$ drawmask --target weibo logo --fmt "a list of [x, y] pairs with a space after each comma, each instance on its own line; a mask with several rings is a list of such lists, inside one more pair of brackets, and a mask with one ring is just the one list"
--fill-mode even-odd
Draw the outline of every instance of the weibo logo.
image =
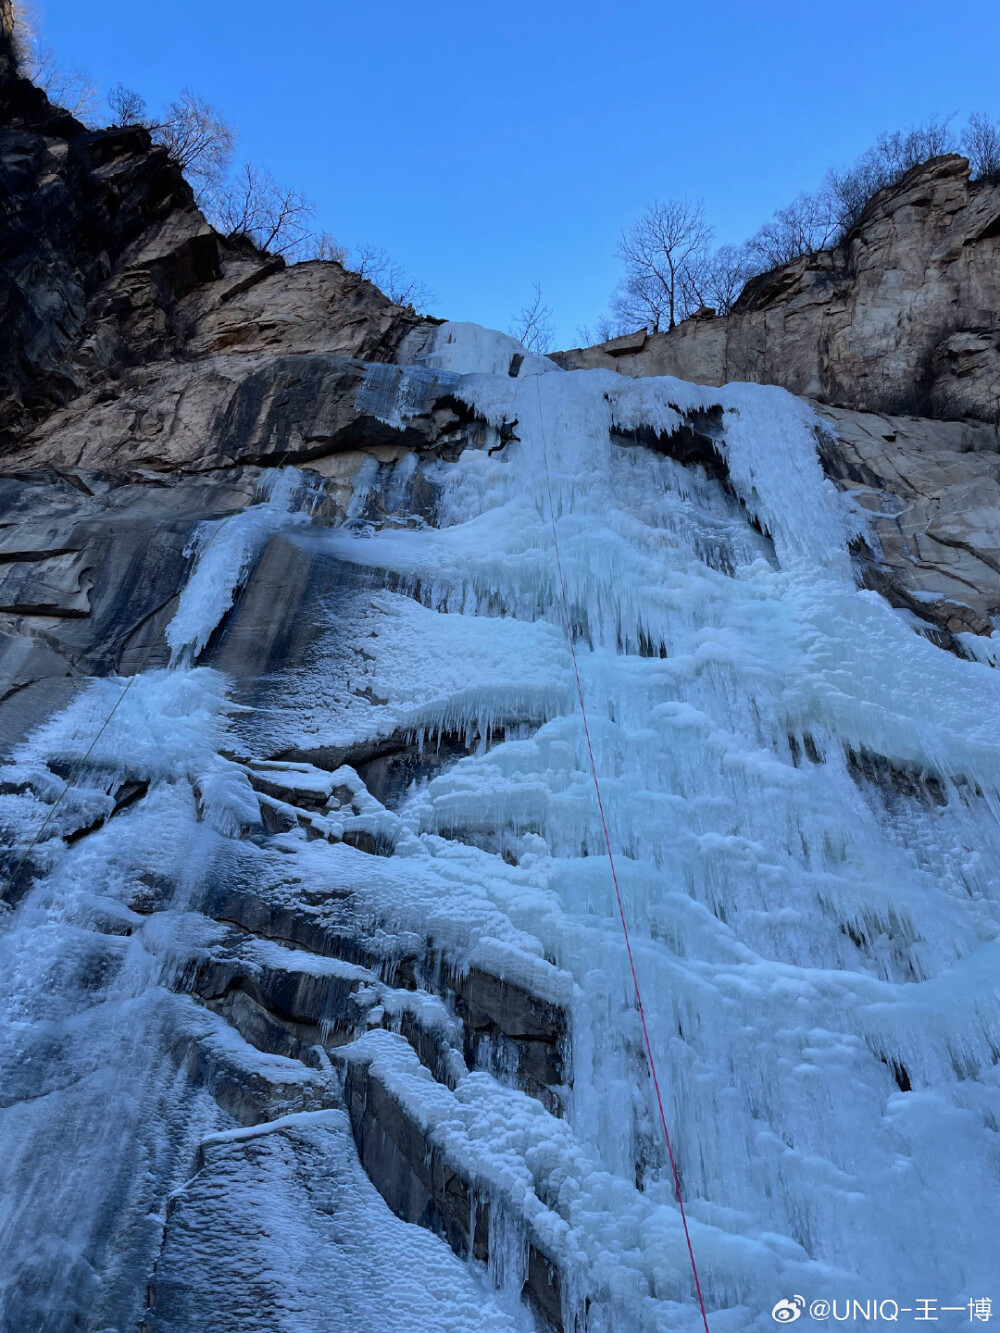
[[805, 1308], [806, 1300], [800, 1295], [795, 1295], [791, 1300], [787, 1299], [779, 1300], [771, 1310], [772, 1317], [776, 1322], [784, 1324], [793, 1322], [799, 1318]]

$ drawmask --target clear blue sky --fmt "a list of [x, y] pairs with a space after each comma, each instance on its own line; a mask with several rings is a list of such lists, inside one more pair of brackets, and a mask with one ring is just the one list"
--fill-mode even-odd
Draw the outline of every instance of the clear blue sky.
[[637, 0], [618, 5], [581, 0], [572, 5], [523, 0], [405, 3], [394, 0], [170, 0], [169, 5], [120, 0], [40, 0], [41, 33], [62, 63], [84, 69], [105, 91], [119, 81], [140, 91], [154, 111], [187, 84], [223, 110], [239, 130], [238, 156], [255, 160], [317, 202], [317, 222], [348, 246], [367, 241], [382, 246], [437, 294], [432, 313], [505, 328], [538, 280], [556, 317], [558, 346], [574, 344], [577, 326], [601, 315], [619, 273], [613, 250], [619, 230], [655, 197], [703, 197], [719, 242], [741, 240], [802, 189], [816, 188], [830, 164], [850, 161], [880, 133], [938, 113], [1000, 112], [1000, 4], [995, 0], [836, 0], [831, 4], [758, 0]]

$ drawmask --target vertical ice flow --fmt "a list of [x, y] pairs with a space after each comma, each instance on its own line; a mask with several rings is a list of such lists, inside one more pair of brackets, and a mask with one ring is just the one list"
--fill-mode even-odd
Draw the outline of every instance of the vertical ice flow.
[[204, 523], [195, 535], [190, 553], [195, 559], [194, 569], [181, 594], [177, 609], [165, 633], [173, 664], [194, 662], [233, 603], [241, 584], [269, 536], [283, 526], [308, 521], [309, 485], [302, 472], [291, 466], [264, 475], [259, 484], [259, 502], [226, 518]]

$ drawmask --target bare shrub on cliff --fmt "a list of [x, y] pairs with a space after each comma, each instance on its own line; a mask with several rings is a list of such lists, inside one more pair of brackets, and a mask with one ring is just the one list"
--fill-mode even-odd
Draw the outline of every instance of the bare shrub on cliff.
[[202, 202], [210, 222], [231, 239], [246, 239], [261, 251], [296, 259], [314, 238], [306, 223], [315, 208], [300, 192], [278, 184], [269, 172], [246, 161], [235, 177], [210, 192]]
[[377, 286], [394, 304], [411, 306], [418, 311], [424, 310], [436, 299], [424, 283], [413, 277], [383, 249], [370, 243], [365, 243], [352, 252], [348, 252], [345, 267]]
[[183, 89], [179, 98], [169, 104], [159, 119], [149, 117], [145, 99], [138, 91], [118, 83], [110, 91], [106, 100], [111, 113], [111, 124], [117, 126], [141, 125], [148, 129], [154, 142], [166, 148], [174, 162], [182, 169], [197, 191], [220, 187], [228, 172], [236, 139], [235, 130], [218, 109], [188, 88]]
[[608, 315], [602, 315], [596, 321], [593, 327], [588, 324], [577, 325], [576, 336], [581, 347], [587, 347], [606, 342], [618, 337], [634, 331], [634, 327], [625, 327], [614, 320]]
[[112, 116], [110, 124], [123, 127], [133, 125], [149, 126], [146, 101], [136, 90], [128, 88], [119, 83], [108, 94], [107, 102]]
[[541, 355], [551, 350], [554, 334], [551, 309], [543, 303], [540, 284], [536, 282], [533, 286], [534, 300], [522, 307], [518, 316], [508, 329], [508, 333], [515, 338], [530, 352]]
[[[878, 190], [897, 184], [911, 168], [957, 148], [950, 125], [951, 117], [934, 116], [910, 128], [881, 134], [873, 145], [847, 168], [830, 170], [820, 190], [800, 194], [790, 205], [780, 209], [742, 246], [726, 246], [709, 255], [706, 244], [710, 233], [700, 205], [653, 204], [622, 238], [617, 251], [625, 266], [625, 274], [611, 301], [611, 315], [598, 322], [596, 339], [601, 341], [644, 326], [655, 332], [674, 325], [702, 304], [726, 315], [749, 279], [795, 259], [831, 248], [844, 239]], [[1000, 124], [981, 114], [972, 115], [960, 141], [969, 158], [973, 177], [1000, 183]], [[596, 341], [592, 330], [586, 325], [577, 331], [584, 343]]]
[[827, 189], [833, 202], [840, 234], [846, 234], [858, 221], [865, 207], [878, 191], [896, 183], [913, 167], [943, 153], [955, 151], [955, 139], [950, 127], [951, 117], [935, 116], [907, 130], [881, 134], [873, 146], [858, 158], [853, 165], [843, 170], [831, 169], [827, 178]]
[[99, 104], [96, 86], [90, 78], [78, 69], [62, 65], [57, 59], [52, 48], [40, 39], [37, 7], [28, 0], [18, 0], [14, 5], [14, 45], [20, 73], [44, 91], [50, 102], [87, 124], [94, 122]]
[[631, 274], [621, 281], [611, 298], [611, 325], [623, 334], [645, 328], [654, 333], [660, 331], [661, 326], [666, 327], [669, 319], [669, 304], [664, 287], [654, 278]]
[[790, 205], [776, 211], [771, 220], [758, 230], [747, 243], [748, 257], [757, 272], [764, 272], [804, 255], [810, 255], [829, 247], [835, 241], [840, 229], [838, 214], [834, 199], [829, 191], [821, 190], [815, 193], [802, 192]]
[[699, 304], [714, 308], [719, 315], [725, 315], [729, 313], [749, 279], [760, 272], [760, 264], [747, 246], [723, 245], [707, 256], [698, 274], [698, 285], [697, 292]]
[[[236, 137], [233, 128], [216, 108], [186, 87], [166, 109], [161, 120], [149, 119], [145, 99], [136, 91], [117, 84], [107, 97], [115, 126], [142, 125], [149, 129], [153, 141], [163, 146], [193, 184], [197, 201], [211, 224], [228, 237], [245, 239], [262, 251], [297, 259], [314, 238], [305, 221], [315, 210], [302, 194], [288, 187], [279, 186], [269, 172], [247, 161], [233, 177], [228, 174]], [[319, 245], [335, 247], [332, 236], [325, 234]]]
[[218, 109], [186, 87], [178, 99], [168, 104], [162, 120], [150, 127], [154, 141], [166, 147], [171, 157], [197, 188], [214, 187], [224, 179], [231, 163], [236, 136], [233, 128]]
[[981, 113], [973, 113], [961, 135], [961, 145], [970, 162], [971, 174], [974, 179], [984, 180], [994, 184], [1000, 184], [1000, 124]]
[[656, 333], [664, 323], [671, 328], [690, 311], [691, 271], [703, 258], [713, 232], [704, 218], [703, 204], [682, 199], [653, 202], [630, 228], [622, 232], [616, 251], [625, 265], [625, 277], [612, 302], [615, 319], [636, 328], [645, 325]]
[[325, 229], [314, 235], [311, 250], [305, 257], [325, 261], [333, 261], [346, 266], [348, 258], [348, 249], [338, 241], [333, 233]]

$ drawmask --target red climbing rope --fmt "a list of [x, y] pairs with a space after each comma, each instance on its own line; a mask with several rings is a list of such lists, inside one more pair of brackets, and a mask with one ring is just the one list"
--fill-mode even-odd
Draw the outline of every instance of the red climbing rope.
[[590, 765], [616, 897], [652, 1079], [675, 1186], [675, 1190], [705, 1331], [709, 1333], [708, 1320], [681, 1192], [680, 1180], [676, 1166], [645, 1015], [603, 803], [590, 734], [574, 639], [567, 595], [563, 576], [545, 439], [539, 382], [536, 376], [536, 392], [538, 399], [539, 426], [551, 524], [565, 626], [572, 658]]

